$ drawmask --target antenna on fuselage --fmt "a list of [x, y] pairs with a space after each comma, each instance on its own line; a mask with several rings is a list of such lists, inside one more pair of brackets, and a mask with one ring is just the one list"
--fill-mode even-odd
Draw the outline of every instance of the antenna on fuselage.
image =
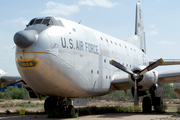
[[81, 21], [81, 19], [79, 23], [80, 25]]

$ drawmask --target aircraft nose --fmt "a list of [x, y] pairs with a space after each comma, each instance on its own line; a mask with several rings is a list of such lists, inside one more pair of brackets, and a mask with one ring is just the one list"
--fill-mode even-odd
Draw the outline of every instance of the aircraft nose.
[[21, 48], [25, 48], [29, 47], [34, 44], [36, 40], [36, 36], [34, 36], [38, 34], [37, 33], [35, 30], [25, 30], [17, 32], [14, 36], [14, 42], [17, 46]]

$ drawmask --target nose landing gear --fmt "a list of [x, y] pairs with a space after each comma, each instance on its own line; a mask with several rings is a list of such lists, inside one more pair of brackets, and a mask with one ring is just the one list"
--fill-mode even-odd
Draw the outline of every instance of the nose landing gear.
[[56, 110], [61, 113], [74, 114], [75, 112], [74, 106], [72, 105], [72, 101], [71, 99], [61, 98], [48, 97], [45, 101], [44, 106], [45, 111], [46, 113], [50, 111]]

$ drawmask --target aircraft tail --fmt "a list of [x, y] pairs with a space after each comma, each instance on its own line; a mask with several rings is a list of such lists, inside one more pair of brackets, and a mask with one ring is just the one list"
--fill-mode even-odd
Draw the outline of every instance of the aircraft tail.
[[145, 53], [146, 53], [146, 46], [145, 35], [143, 23], [143, 19], [142, 8], [140, 3], [138, 0], [136, 7], [136, 11], [135, 26], [135, 36], [132, 37], [127, 39], [126, 41], [136, 46], [140, 49]]

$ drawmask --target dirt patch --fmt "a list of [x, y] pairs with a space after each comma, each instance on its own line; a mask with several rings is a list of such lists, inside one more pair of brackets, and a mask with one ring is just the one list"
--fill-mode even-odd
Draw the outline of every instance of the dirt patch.
[[[143, 114], [127, 113], [115, 113], [113, 114], [108, 114], [96, 115], [92, 115], [84, 116], [77, 118], [73, 118], [63, 119], [63, 120], [118, 120], [116, 119], [125, 120], [180, 120], [180, 118], [176, 117], [174, 117], [170, 114]], [[23, 120], [28, 120], [32, 119], [39, 120], [54, 120], [54, 118], [47, 118], [45, 114], [41, 114], [43, 115], [25, 115], [23, 116]], [[1, 115], [0, 120], [21, 120], [22, 118], [22, 116], [20, 115]], [[62, 120], [62, 119], [63, 118], [56, 118], [56, 120]]]
[[[97, 115], [90, 115], [82, 116], [78, 118], [74, 118], [66, 119], [64, 120], [75, 120], [79, 119], [84, 120], [114, 120], [118, 119], [125, 120], [142, 120], [140, 119], [147, 120], [158, 120], [163, 119], [168, 120], [166, 119], [175, 120], [180, 120], [180, 119], [179, 115], [175, 113], [177, 110], [177, 105], [178, 107], [180, 102], [179, 99], [172, 99], [170, 100], [164, 100], [164, 102], [167, 106], [169, 108], [165, 111], [169, 113], [161, 114], [149, 114], [131, 113], [112, 113]], [[8, 110], [13, 113], [14, 112], [18, 111], [21, 109], [25, 109], [26, 111], [34, 113], [34, 114], [27, 115], [23, 115], [23, 120], [35, 119], [38, 120], [47, 120], [45, 119], [51, 120], [49, 117], [48, 119], [46, 114], [44, 114], [44, 107], [43, 106], [37, 107], [24, 107], [16, 106], [16, 104], [21, 103], [27, 103], [40, 104], [44, 104], [44, 101], [34, 100], [5, 100], [7, 101], [0, 100], [0, 110], [1, 116], [0, 114], [0, 119], [5, 120], [17, 120], [22, 119], [22, 115], [16, 114], [12, 114], [6, 115], [8, 114], [1, 114], [6, 112], [6, 110]], [[97, 100], [93, 100], [88, 102], [87, 101], [87, 106], [94, 106], [98, 107], [107, 106], [122, 106], [126, 107], [130, 106], [133, 107], [133, 101], [115, 101]], [[38, 115], [37, 112], [43, 113]], [[140, 101], [140, 103], [140, 108], [142, 105]], [[10, 106], [5, 106], [5, 104], [7, 104]], [[12, 104], [13, 106], [9, 105]], [[59, 120], [61, 119], [56, 119]]]
[[[0, 113], [6, 113], [7, 110], [11, 112], [12, 113], [14, 113], [20, 111], [22, 109], [24, 109], [29, 112], [43, 112], [44, 110], [44, 106], [43, 108], [42, 104], [44, 104], [44, 101], [36, 100], [0, 100], [1, 101], [0, 104]], [[17, 105], [21, 103], [27, 103], [32, 105], [34, 107], [25, 107], [27, 106], [22, 107], [19, 105]], [[41, 106], [39, 107], [35, 106], [38, 104], [36, 103], [41, 104]]]
[[[37, 100], [3, 100], [5, 101], [1, 100], [0, 105], [0, 113], [6, 113], [7, 109], [8, 110], [12, 113], [16, 113], [22, 109], [24, 109], [29, 112], [33, 113], [37, 113], [38, 112], [43, 113], [44, 111], [44, 106], [43, 108], [44, 100], [43, 101]], [[87, 102], [87, 106], [105, 107], [112, 106], [118, 106], [129, 107], [133, 107], [133, 101], [114, 101], [98, 100], [92, 100]], [[164, 103], [167, 107], [167, 108], [166, 112], [170, 113], [175, 112], [177, 112], [177, 107], [180, 106], [180, 104], [178, 103], [180, 103], [179, 99], [174, 99], [168, 100], [170, 99], [166, 100], [165, 98]], [[26, 103], [24, 102], [34, 104], [36, 104], [34, 105], [41, 104], [41, 106], [26, 107], [22, 107], [17, 105], [19, 103]], [[140, 101], [140, 108], [142, 108], [142, 104]], [[77, 108], [76, 106], [75, 108]]]

